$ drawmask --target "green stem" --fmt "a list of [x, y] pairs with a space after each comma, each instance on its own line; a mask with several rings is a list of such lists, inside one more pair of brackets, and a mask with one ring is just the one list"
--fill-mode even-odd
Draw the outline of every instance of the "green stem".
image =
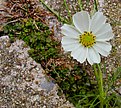
[[82, 1], [83, 0], [78, 0], [78, 2], [81, 12], [83, 10]]
[[97, 12], [98, 10], [98, 8], [97, 3], [98, 5], [97, 1], [98, 0], [94, 0], [94, 7]]
[[103, 75], [99, 64], [97, 64], [97, 66], [99, 73], [99, 78], [98, 83], [99, 81], [99, 88], [100, 96], [100, 100], [101, 104], [100, 102], [100, 108], [103, 108], [104, 100], [104, 96], [103, 83]]
[[65, 23], [68, 23], [67, 20], [66, 20], [63, 18], [56, 12], [46, 4], [43, 0], [38, 0], [51, 12], [61, 21]]
[[67, 10], [70, 21], [71, 24], [72, 22], [72, 17], [67, 4], [66, 1], [67, 0], [64, 0], [64, 4], [66, 9]]
[[[105, 95], [103, 87], [103, 75], [99, 64], [97, 64], [97, 68], [96, 69], [96, 65], [93, 65], [95, 76], [98, 83], [98, 85], [100, 97], [99, 96], [100, 102], [100, 108], [103, 108]], [[97, 71], [98, 69], [98, 73]]]
[[93, 65], [94, 71], [95, 76], [97, 81], [98, 81], [98, 75], [96, 67], [96, 65]]

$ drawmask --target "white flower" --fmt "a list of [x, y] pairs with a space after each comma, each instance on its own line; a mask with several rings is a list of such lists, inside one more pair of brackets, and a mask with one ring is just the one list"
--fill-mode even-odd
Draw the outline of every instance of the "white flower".
[[74, 26], [70, 25], [64, 24], [61, 29], [62, 34], [65, 35], [62, 39], [61, 44], [62, 42], [62, 46], [66, 52], [69, 51], [71, 52], [71, 56], [75, 59], [81, 63], [82, 63], [87, 60], [91, 65], [95, 63], [100, 63], [101, 60], [100, 55], [100, 54], [104, 56], [110, 55], [109, 54], [112, 47], [109, 42], [105, 42], [113, 38], [112, 28], [111, 28], [110, 24], [106, 23], [106, 18], [103, 14], [102, 12], [96, 12], [90, 19], [89, 13], [85, 11], [80, 11], [82, 12], [77, 12], [77, 13], [73, 15], [73, 22]]

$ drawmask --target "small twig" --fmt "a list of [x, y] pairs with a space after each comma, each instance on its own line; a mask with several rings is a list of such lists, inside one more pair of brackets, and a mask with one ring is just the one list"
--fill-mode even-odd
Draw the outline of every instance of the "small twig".
[[16, 5], [15, 3], [11, 8], [10, 10], [10, 14]]
[[13, 20], [9, 22], [3, 24], [4, 26], [9, 24], [12, 23], [19, 21], [21, 19], [15, 19], [17, 20]]
[[33, 23], [35, 26], [37, 30], [39, 30], [38, 25], [37, 27], [36, 23], [34, 19]]

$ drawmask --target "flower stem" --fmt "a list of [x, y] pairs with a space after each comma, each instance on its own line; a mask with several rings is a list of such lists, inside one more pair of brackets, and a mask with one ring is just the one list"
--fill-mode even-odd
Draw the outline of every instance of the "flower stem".
[[71, 12], [70, 13], [69, 8], [66, 2], [66, 0], [64, 0], [64, 4], [66, 9], [67, 10], [70, 21], [70, 23], [72, 23], [72, 19]]
[[99, 86], [100, 98], [100, 103], [101, 101], [100, 106], [102, 108], [103, 108], [104, 100], [104, 96], [103, 83], [103, 75], [99, 64], [97, 64], [98, 69], [99, 73]]
[[[99, 95], [100, 103], [100, 108], [103, 108], [104, 104], [105, 92], [104, 94], [103, 83], [103, 75], [99, 64], [97, 64], [97, 68], [96, 69], [96, 65], [93, 65], [95, 76], [98, 83], [99, 92], [100, 96]], [[98, 73], [97, 71], [98, 69]]]
[[82, 1], [83, 0], [78, 0], [78, 2], [81, 12], [83, 10]]
[[94, 0], [94, 7], [97, 12], [98, 10], [98, 8], [97, 3], [98, 5], [97, 1], [98, 0]]
[[97, 82], [98, 80], [98, 75], [96, 65], [93, 65], [95, 75]]
[[43, 0], [38, 0], [51, 12], [61, 21], [65, 23], [68, 23], [67, 20], [62, 17], [56, 12], [46, 4]]

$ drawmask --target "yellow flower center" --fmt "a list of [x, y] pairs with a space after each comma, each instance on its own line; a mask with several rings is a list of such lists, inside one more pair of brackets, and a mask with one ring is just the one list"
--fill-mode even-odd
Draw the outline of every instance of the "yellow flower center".
[[80, 36], [80, 41], [79, 41], [84, 47], [88, 47], [89, 48], [93, 46], [96, 42], [96, 36], [93, 35], [92, 32], [86, 32], [86, 31], [81, 35]]

